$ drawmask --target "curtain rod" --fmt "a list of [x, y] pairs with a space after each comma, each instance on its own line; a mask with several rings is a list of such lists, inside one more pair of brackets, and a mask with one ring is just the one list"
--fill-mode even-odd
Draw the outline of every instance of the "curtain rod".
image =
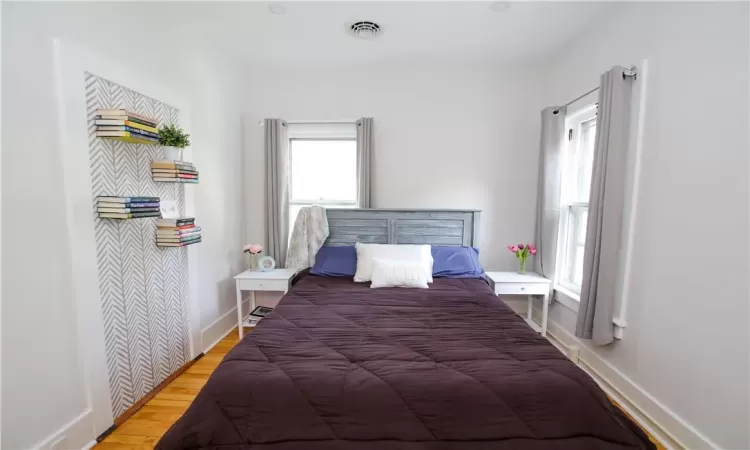
[[292, 121], [287, 121], [288, 124], [354, 124], [360, 119], [355, 119], [353, 120], [314, 120]]
[[[324, 121], [326, 120], [320, 121], [286, 121], [287, 124], [295, 124], [293, 125], [302, 124], [345, 124], [347, 125], [352, 124], [356, 124], [360, 119], [355, 119], [353, 120], [338, 120]], [[259, 127], [264, 127], [264, 121], [262, 120], [258, 122]]]
[[596, 87], [577, 97], [558, 108], [553, 111], [553, 114], [558, 114], [560, 110], [568, 106], [598, 90], [599, 90], [599, 86]]
[[[577, 97], [563, 105], [554, 110], [552, 114], [558, 114], [561, 109], [566, 107], [591, 94], [599, 90], [599, 86], [596, 87]], [[631, 76], [634, 80], [637, 79], [637, 66], [631, 66], [625, 69], [624, 69], [622, 74], [623, 80]]]

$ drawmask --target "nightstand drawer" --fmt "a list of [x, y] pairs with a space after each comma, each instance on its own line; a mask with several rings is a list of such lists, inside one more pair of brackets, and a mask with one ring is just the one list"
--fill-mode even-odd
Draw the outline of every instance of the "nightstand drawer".
[[549, 283], [495, 283], [495, 295], [545, 295], [549, 293]]
[[239, 280], [238, 284], [239, 290], [258, 291], [277, 291], [286, 292], [288, 291], [289, 281], [288, 279], [278, 280], [266, 280], [257, 279], [255, 280]]

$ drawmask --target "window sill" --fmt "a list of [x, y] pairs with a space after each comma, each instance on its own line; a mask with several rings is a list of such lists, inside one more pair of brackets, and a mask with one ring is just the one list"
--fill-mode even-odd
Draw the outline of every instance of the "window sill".
[[[576, 313], [578, 312], [580, 301], [580, 295], [560, 285], [555, 285], [553, 288], [555, 292], [555, 300], [562, 305]], [[624, 335], [624, 331], [627, 326], [625, 320], [618, 318], [613, 319], [614, 329], [614, 337], [617, 339], [623, 339]]]
[[580, 295], [560, 285], [555, 285], [553, 288], [556, 294], [555, 296], [555, 300], [567, 308], [577, 313], [580, 300]]

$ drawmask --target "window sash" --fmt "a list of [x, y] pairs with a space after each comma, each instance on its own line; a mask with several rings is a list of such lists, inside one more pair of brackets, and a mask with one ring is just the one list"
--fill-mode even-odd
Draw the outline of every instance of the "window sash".
[[564, 151], [563, 172], [563, 186], [561, 198], [558, 256], [556, 283], [568, 290], [580, 295], [583, 271], [583, 261], [585, 246], [585, 234], [588, 211], [588, 201], [590, 186], [589, 176], [593, 167], [587, 167], [592, 160], [596, 126], [596, 105], [592, 104], [577, 111], [566, 119], [565, 136], [566, 146]]
[[[341, 136], [343, 135], [333, 136], [326, 130], [310, 129], [311, 134], [303, 136], [296, 135], [289, 138], [289, 166], [290, 168], [288, 186], [290, 195], [288, 224], [289, 230], [288, 238], [290, 240], [296, 219], [300, 209], [305, 206], [319, 205], [329, 209], [338, 208], [359, 208], [358, 199], [356, 195], [356, 189], [353, 198], [313, 198], [291, 197], [295, 192], [293, 187], [294, 179], [294, 175], [292, 172], [294, 165], [292, 160], [294, 154], [293, 147], [295, 143], [301, 141], [350, 142], [354, 144], [354, 150], [356, 153], [356, 126], [355, 126], [353, 135]], [[332, 193], [329, 189], [328, 194]], [[356, 165], [354, 169], [356, 172]]]
[[558, 284], [573, 292], [580, 294], [583, 268], [583, 257], [585, 246], [585, 233], [588, 210], [588, 204], [566, 205], [561, 209], [561, 222], [563, 230], [561, 246], [560, 249], [561, 254]]
[[294, 194], [293, 182], [294, 178], [291, 169], [293, 166], [293, 155], [292, 146], [295, 141], [329, 141], [344, 142], [346, 141], [355, 143], [355, 153], [356, 151], [356, 138], [346, 137], [296, 137], [289, 139], [289, 165], [290, 169], [289, 178], [290, 205], [312, 205], [317, 204], [322, 206], [329, 205], [333, 206], [340, 205], [339, 207], [358, 207], [358, 200], [355, 192], [355, 197], [350, 199], [329, 199], [321, 198], [317, 199], [303, 198], [295, 198], [291, 196]]

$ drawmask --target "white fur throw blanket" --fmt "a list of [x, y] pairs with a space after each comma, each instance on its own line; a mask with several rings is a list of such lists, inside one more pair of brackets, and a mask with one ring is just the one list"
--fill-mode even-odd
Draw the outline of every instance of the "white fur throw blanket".
[[315, 258], [318, 251], [323, 245], [329, 234], [329, 230], [325, 208], [315, 205], [301, 208], [295, 221], [294, 226], [288, 248], [286, 260], [286, 268], [294, 269], [299, 271], [313, 266], [315, 262]]

